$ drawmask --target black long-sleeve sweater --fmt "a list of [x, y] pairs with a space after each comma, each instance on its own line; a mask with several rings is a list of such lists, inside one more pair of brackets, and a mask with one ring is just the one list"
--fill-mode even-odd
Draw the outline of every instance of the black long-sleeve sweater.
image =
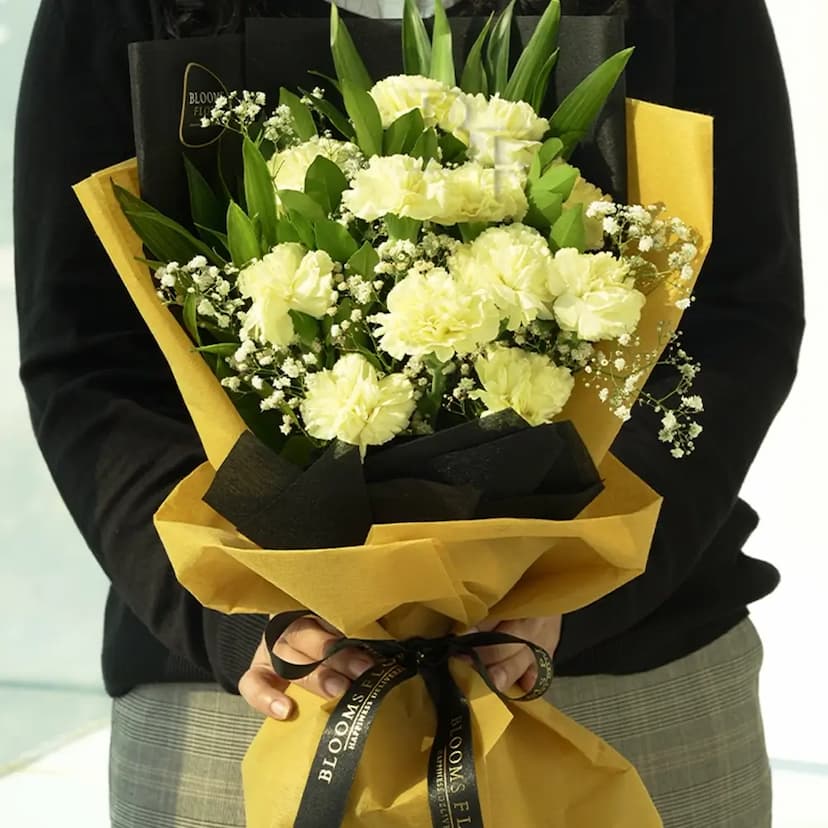
[[[134, 155], [126, 44], [154, 36], [149, 0], [113, 0], [94, 4], [73, 0], [42, 0], [24, 73], [17, 122], [15, 173], [15, 247], [22, 377], [38, 442], [58, 487], [87, 542], [112, 583], [105, 618], [103, 669], [107, 690], [116, 696], [141, 683], [214, 679], [233, 691], [259, 640], [264, 621], [256, 616], [228, 617], [203, 608], [177, 582], [152, 524], [152, 514], [173, 486], [203, 459], [202, 449], [163, 358], [128, 297], [69, 188], [90, 173]], [[787, 95], [771, 27], [763, 0], [633, 0], [628, 39], [639, 47], [627, 81], [630, 95], [715, 115], [716, 202], [715, 241], [683, 327], [686, 348], [704, 364], [696, 389], [705, 401], [704, 432], [689, 460], [671, 459], [644, 409], [637, 410], [616, 441], [614, 452], [666, 498], [646, 574], [596, 604], [566, 617], [556, 661], [559, 674], [635, 672], [655, 667], [706, 644], [746, 616], [747, 604], [771, 591], [779, 578], [773, 566], [745, 557], [740, 550], [758, 518], [737, 495], [749, 467], [794, 378], [803, 320], [795, 163]]]

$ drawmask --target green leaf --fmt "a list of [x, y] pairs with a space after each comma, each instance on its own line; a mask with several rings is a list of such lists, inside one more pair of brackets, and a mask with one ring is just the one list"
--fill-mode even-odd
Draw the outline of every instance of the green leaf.
[[611, 57], [584, 79], [562, 102], [550, 120], [550, 130], [553, 135], [560, 137], [564, 144], [564, 157], [568, 157], [586, 134], [603, 107], [608, 97], [624, 70], [633, 52], [631, 48], [622, 51]]
[[296, 128], [297, 135], [303, 142], [308, 140], [317, 135], [317, 129], [311, 111], [307, 105], [303, 103], [299, 97], [289, 90], [283, 87], [280, 90], [280, 105], [285, 105], [290, 109]]
[[391, 238], [416, 242], [422, 225], [421, 221], [410, 218], [397, 216], [390, 214], [384, 217], [386, 227]]
[[375, 280], [375, 268], [379, 263], [380, 259], [376, 251], [370, 243], [366, 241], [348, 260], [346, 264], [346, 270], [351, 273], [355, 273], [370, 281]]
[[303, 312], [291, 309], [288, 312], [293, 323], [294, 330], [301, 341], [306, 345], [310, 346], [318, 336], [319, 332], [319, 323], [315, 318]]
[[439, 136], [439, 147], [441, 152], [440, 159], [442, 164], [463, 163], [467, 160], [467, 155], [468, 147], [459, 139], [449, 133], [444, 133]]
[[342, 193], [348, 188], [348, 183], [343, 171], [334, 163], [320, 154], [312, 163], [308, 169], [305, 179], [304, 192], [322, 207], [326, 215], [332, 214], [340, 205]]
[[346, 82], [353, 86], [366, 92], [373, 86], [373, 82], [360, 56], [346, 27], [340, 18], [336, 4], [331, 3], [331, 21], [330, 36], [331, 50], [338, 79], [344, 91]]
[[261, 257], [262, 251], [255, 223], [247, 215], [235, 202], [231, 202], [227, 215], [228, 243], [234, 265], [240, 268], [244, 266], [250, 261]]
[[312, 107], [329, 121], [329, 122], [346, 140], [354, 140], [356, 136], [354, 129], [347, 116], [340, 111], [335, 105], [326, 99], [319, 99], [313, 98]]
[[197, 308], [198, 298], [196, 294], [192, 293], [188, 293], [185, 297], [182, 310], [182, 318], [184, 325], [194, 342], [200, 345], [201, 341], [197, 323]]
[[225, 262], [211, 248], [178, 223], [166, 217], [157, 210], [127, 190], [113, 183], [113, 188], [116, 198], [132, 227], [156, 259], [166, 262], [176, 261], [182, 264], [188, 262], [197, 255], [203, 255], [215, 266], [222, 266]]
[[471, 243], [489, 227], [488, 222], [465, 222], [457, 225], [464, 243]]
[[553, 224], [557, 221], [561, 214], [563, 200], [560, 194], [530, 187], [527, 196], [529, 204], [529, 210], [523, 222], [534, 227], [544, 234], [548, 233]]
[[217, 253], [223, 257], [229, 259], [229, 248], [228, 239], [226, 233], [219, 232], [196, 223], [196, 228], [199, 230], [200, 234], [208, 244], [212, 243], [214, 249], [218, 248]]
[[483, 57], [483, 50], [492, 25], [494, 15], [490, 14], [480, 33], [469, 51], [461, 77], [460, 88], [465, 92], [471, 94], [488, 94], [489, 83]]
[[265, 245], [268, 249], [277, 243], [277, 216], [276, 193], [271, 175], [264, 157], [253, 142], [245, 135], [243, 143], [244, 179], [245, 198], [248, 213], [259, 220], [262, 230]]
[[563, 142], [557, 137], [553, 137], [546, 140], [542, 145], [537, 155], [541, 169], [545, 170], [560, 154], [563, 150], [564, 146]]
[[305, 193], [299, 191], [289, 190], [278, 190], [278, 195], [282, 206], [288, 214], [291, 220], [297, 213], [312, 222], [319, 221], [323, 221], [327, 219], [327, 214], [317, 201]]
[[410, 75], [428, 76], [431, 65], [431, 43], [422, 18], [419, 8], [414, 0], [405, 0], [402, 25], [402, 41], [404, 73]]
[[383, 141], [383, 151], [386, 156], [398, 154], [408, 154], [426, 127], [420, 109], [413, 109], [399, 117], [385, 130]]
[[435, 0], [432, 39], [431, 63], [429, 77], [441, 82], [450, 87], [455, 86], [455, 70], [453, 53], [451, 28], [441, 0]]
[[279, 222], [278, 233], [278, 243], [280, 244], [293, 242], [298, 243], [302, 243], [302, 239], [294, 224], [290, 220], [288, 217]]
[[358, 249], [358, 244], [343, 225], [331, 220], [325, 220], [314, 225], [315, 239], [315, 248], [326, 251], [335, 261], [346, 263]]
[[576, 182], [579, 175], [579, 170], [571, 165], [565, 163], [552, 166], [533, 186], [546, 191], [560, 194], [564, 201], [568, 199]]
[[416, 141], [409, 154], [414, 157], [423, 159], [424, 166], [432, 159], [439, 160], [439, 141], [435, 128], [429, 128], [422, 133]]
[[381, 155], [382, 151], [383, 132], [381, 117], [376, 104], [368, 92], [346, 79], [343, 83], [343, 98], [347, 112], [354, 126], [359, 147], [367, 157]]
[[503, 93], [504, 98], [514, 101], [522, 100], [531, 103], [539, 74], [556, 50], [560, 23], [561, 11], [559, 0], [550, 0], [530, 39], [524, 48]]
[[424, 416], [433, 422], [442, 407], [442, 399], [446, 385], [446, 375], [443, 370], [443, 364], [432, 355], [426, 358], [426, 362], [432, 381], [429, 391], [424, 394], [418, 405], [418, 409]]
[[[314, 227], [314, 221], [301, 212], [294, 212], [289, 215], [289, 221], [296, 233], [299, 242], [309, 249], [313, 249], [316, 242]], [[320, 221], [326, 220], [323, 216]]]
[[528, 101], [536, 112], [542, 112], [548, 95], [550, 77], [557, 63], [560, 52], [556, 50], [542, 67], [538, 73], [533, 90], [531, 93]]
[[486, 52], [486, 66], [489, 83], [488, 94], [503, 93], [506, 87], [509, 65], [511, 38], [511, 30], [515, 1], [512, 0], [498, 17], [488, 41]]
[[586, 236], [584, 222], [584, 204], [579, 204], [565, 210], [552, 227], [550, 235], [550, 242], [555, 249], [572, 248], [577, 248], [580, 252], [584, 252], [586, 245]]
[[196, 349], [200, 352], [225, 357], [229, 357], [236, 353], [238, 349], [238, 343], [230, 342], [224, 342], [199, 347]]
[[[193, 162], [185, 154], [183, 157], [188, 183], [191, 213], [194, 224], [199, 231], [203, 228], [208, 228], [212, 231], [224, 230], [225, 225], [226, 205], [217, 197], [212, 188]], [[209, 244], [212, 239], [201, 232], [202, 239]]]

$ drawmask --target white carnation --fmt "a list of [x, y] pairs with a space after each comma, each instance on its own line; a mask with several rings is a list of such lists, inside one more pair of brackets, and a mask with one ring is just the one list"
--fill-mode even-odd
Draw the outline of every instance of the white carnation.
[[510, 101], [497, 96], [490, 97], [480, 94], [473, 95], [465, 94], [457, 99], [441, 126], [463, 142], [469, 148], [468, 157], [486, 167], [498, 166], [503, 168], [528, 167], [540, 146], [540, 142], [549, 127], [547, 119], [540, 117], [530, 105], [523, 101]]
[[442, 361], [447, 361], [457, 354], [467, 354], [492, 341], [498, 335], [500, 316], [495, 306], [477, 292], [472, 292], [460, 285], [443, 268], [435, 268], [424, 274], [413, 270], [390, 291], [387, 301], [388, 313], [376, 314], [375, 319], [379, 324], [376, 330], [382, 349], [398, 360], [408, 356], [423, 356], [433, 354]]
[[308, 141], [274, 154], [268, 162], [268, 167], [277, 189], [285, 190], [304, 191], [306, 173], [312, 164], [320, 155], [337, 164], [349, 178], [354, 175], [362, 162], [362, 155], [355, 144], [324, 137], [313, 137]]
[[483, 402], [489, 414], [510, 408], [532, 425], [539, 425], [553, 420], [561, 411], [571, 395], [575, 382], [568, 369], [555, 365], [547, 356], [497, 345], [475, 360], [475, 369], [483, 389], [471, 392], [470, 396]]
[[320, 319], [335, 300], [333, 289], [333, 261], [325, 251], [308, 251], [299, 243], [285, 243], [277, 246], [261, 260], [254, 262], [239, 273], [238, 286], [243, 296], [252, 300], [252, 305], [246, 316], [242, 332], [244, 336], [252, 335], [277, 347], [285, 347], [294, 339], [293, 323], [289, 315], [290, 310], [299, 311]]
[[450, 109], [460, 93], [458, 89], [451, 89], [438, 81], [418, 75], [399, 75], [385, 78], [377, 83], [369, 92], [379, 110], [383, 127], [387, 128], [401, 116], [415, 109], [419, 109], [427, 126], [432, 127], [442, 124], [445, 120]]
[[368, 166], [356, 175], [351, 188], [343, 193], [343, 204], [348, 211], [367, 221], [373, 221], [389, 214], [448, 225], [472, 221], [499, 221], [522, 218], [529, 209], [524, 190], [525, 181], [521, 176], [483, 168], [479, 164], [468, 163], [456, 168], [444, 168], [433, 160], [423, 169], [419, 159], [402, 155], [371, 158]]
[[536, 229], [518, 223], [485, 230], [472, 244], [460, 246], [449, 260], [449, 268], [467, 290], [482, 290], [495, 304], [511, 330], [528, 325], [537, 318], [550, 318], [550, 308], [554, 297], [550, 292], [552, 257], [548, 244]]
[[359, 446], [363, 457], [367, 446], [384, 444], [406, 428], [415, 409], [414, 390], [410, 380], [401, 374], [393, 374], [380, 378], [374, 367], [360, 354], [347, 354], [339, 359], [331, 370], [324, 370], [307, 377], [305, 398], [300, 407], [306, 430], [311, 436], [324, 440], [338, 439], [349, 444]]
[[368, 167], [357, 173], [350, 189], [344, 192], [342, 201], [346, 210], [367, 221], [374, 221], [388, 214], [416, 218], [430, 212], [429, 202], [422, 162], [418, 159], [403, 155], [375, 156], [370, 159]]
[[582, 339], [589, 341], [617, 338], [633, 332], [637, 326], [646, 297], [635, 288], [634, 279], [629, 276], [629, 265], [608, 253], [588, 254], [572, 248], [566, 248], [555, 254], [550, 284], [551, 292], [557, 297], [554, 303], [554, 315], [563, 330], [574, 332]]

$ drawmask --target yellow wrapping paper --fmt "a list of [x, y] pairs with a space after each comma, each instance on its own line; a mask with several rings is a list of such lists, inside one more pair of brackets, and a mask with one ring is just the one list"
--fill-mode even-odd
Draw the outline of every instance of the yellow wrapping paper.
[[[502, 619], [571, 612], [596, 600], [643, 572], [660, 504], [660, 497], [607, 452], [621, 424], [580, 382], [563, 416], [573, 420], [600, 467], [606, 490], [574, 521], [500, 519], [426, 524], [376, 525], [360, 547], [308, 550], [262, 550], [202, 501], [216, 470], [246, 427], [225, 393], [170, 312], [159, 303], [148, 269], [135, 259], [142, 254], [141, 243], [116, 204], [110, 181], [137, 192], [136, 162], [130, 161], [95, 174], [75, 190], [130, 294], [166, 356], [203, 443], [208, 461], [181, 482], [156, 513], [155, 524], [181, 583], [205, 605], [220, 611], [271, 614], [306, 607], [351, 636], [365, 638], [436, 636], [491, 618]], [[502, 828], [657, 828], [661, 822], [634, 768], [604, 742], [543, 701], [507, 705], [491, 694], [477, 675], [462, 662], [451, 669], [471, 703], [481, 805], [487, 827]], [[392, 692], [381, 706], [353, 785], [345, 828], [428, 828], [426, 768], [436, 717], [423, 682], [414, 678]], [[707, 253], [712, 231], [712, 127], [710, 118], [630, 100], [628, 107], [630, 203], [662, 202], [701, 233]], [[333, 705], [292, 686], [299, 714], [287, 723], [267, 720], [246, 756], [243, 769], [248, 827], [281, 828], [292, 825], [316, 748]], [[650, 294], [641, 327], [642, 350], [657, 345], [657, 323], [677, 324], [680, 313], [664, 290]]]

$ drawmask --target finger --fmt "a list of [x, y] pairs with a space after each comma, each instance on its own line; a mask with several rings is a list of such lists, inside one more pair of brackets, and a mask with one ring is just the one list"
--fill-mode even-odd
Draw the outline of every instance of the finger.
[[[323, 665], [304, 678], [295, 680], [293, 683], [314, 694], [326, 700], [339, 697], [349, 689], [351, 681], [349, 677], [327, 666]], [[277, 655], [284, 660], [296, 664], [303, 664], [312, 663], [313, 659], [283, 643], [278, 643], [277, 648]]]
[[262, 714], [280, 720], [288, 719], [293, 710], [293, 701], [283, 693], [289, 683], [274, 674], [268, 662], [267, 664], [254, 664], [244, 673], [239, 682], [238, 689], [243, 699], [253, 708]]
[[[295, 624], [279, 639], [274, 647], [274, 653], [283, 660], [297, 664], [307, 664], [325, 659], [331, 646], [343, 638], [338, 632], [332, 633], [322, 628], [314, 619], [306, 618]], [[374, 661], [365, 651], [358, 648], [347, 648], [330, 657], [326, 662], [325, 668], [352, 678], [357, 678], [373, 666]]]
[[283, 644], [304, 655], [304, 660], [296, 663], [308, 663], [323, 659], [331, 644], [341, 639], [342, 635], [336, 631], [332, 632], [321, 627], [316, 619], [309, 617], [304, 617], [293, 623], [282, 635], [277, 642], [276, 649], [278, 655], [278, 647]]
[[492, 681], [500, 692], [504, 692], [513, 687], [535, 663], [534, 656], [528, 648], [523, 648], [520, 652], [491, 666], [488, 671]]
[[519, 684], [521, 688], [525, 693], [529, 693], [534, 689], [538, 676], [538, 669], [536, 663], [532, 663], [527, 670], [519, 680]]

